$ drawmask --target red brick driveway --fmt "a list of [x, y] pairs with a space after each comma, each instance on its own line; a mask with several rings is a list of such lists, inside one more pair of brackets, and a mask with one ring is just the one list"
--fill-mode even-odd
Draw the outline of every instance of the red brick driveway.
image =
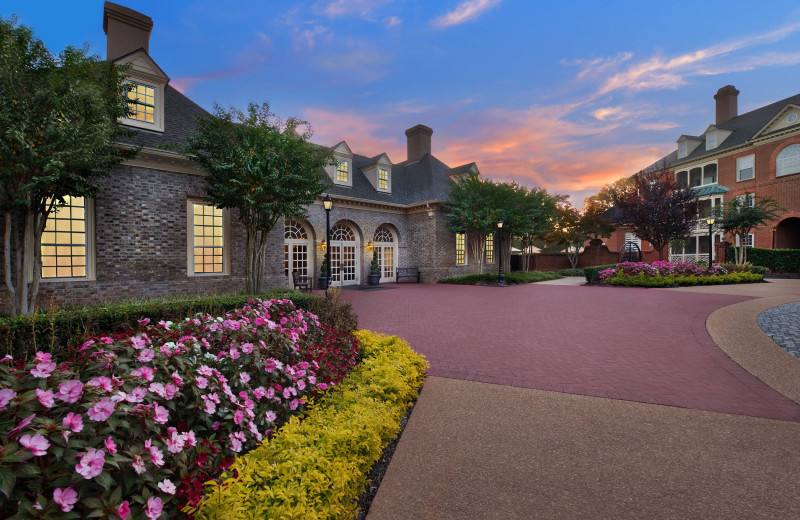
[[344, 291], [344, 298], [353, 304], [362, 328], [406, 338], [415, 350], [426, 355], [431, 365], [429, 375], [499, 384], [769, 418], [800, 421], [800, 406], [773, 390], [728, 358], [712, 341], [705, 328], [706, 317], [718, 308], [750, 299], [740, 296], [626, 288], [580, 287], [531, 284], [505, 288], [416, 284], [392, 285], [392, 290]]

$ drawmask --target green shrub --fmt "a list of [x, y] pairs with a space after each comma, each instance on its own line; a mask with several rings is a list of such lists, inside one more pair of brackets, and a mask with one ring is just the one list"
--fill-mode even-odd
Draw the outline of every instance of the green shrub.
[[635, 275], [631, 275], [619, 274], [605, 281], [606, 284], [618, 286], [655, 288], [686, 286], [709, 285], [751, 283], [763, 281], [764, 274], [760, 274], [743, 272], [720, 275], [705, 276], [687, 275], [669, 275], [665, 276], [659, 275], [652, 276], [643, 272]]
[[[0, 317], [0, 354], [10, 354], [16, 358], [26, 358], [39, 350], [52, 353], [57, 360], [67, 345], [82, 342], [84, 336], [133, 330], [137, 327], [137, 320], [147, 317], [152, 321], [178, 321], [198, 313], [218, 316], [244, 306], [252, 296], [240, 294], [226, 294], [206, 296], [185, 296], [148, 300], [134, 300], [90, 306], [69, 306], [29, 316]], [[292, 300], [295, 306], [319, 314], [322, 322], [335, 327], [331, 322], [339, 324], [347, 323], [346, 331], [356, 330], [356, 318], [348, 306], [326, 301], [323, 297], [288, 289], [276, 289], [257, 296], [264, 300], [286, 298]]]
[[[504, 274], [504, 278], [507, 284], [514, 285], [514, 284], [531, 283], [557, 279], [562, 276], [553, 271], [532, 271], [528, 272], [518, 271], [514, 271]], [[497, 273], [484, 273], [482, 274], [458, 275], [449, 276], [441, 280], [437, 283], [449, 284], [468, 285], [493, 284], [497, 282], [498, 277]]]
[[[774, 272], [800, 273], [800, 249], [776, 249], [754, 248], [748, 248], [747, 253], [747, 260], [755, 265], [762, 266]], [[726, 252], [726, 261], [733, 262], [735, 258], [734, 247], [729, 247]]]
[[396, 437], [401, 419], [410, 403], [416, 398], [423, 383], [426, 363], [423, 357], [413, 352], [403, 340], [359, 330], [357, 337], [362, 349], [362, 361], [342, 382], [337, 388], [313, 406], [302, 421], [295, 418], [281, 428], [272, 439], [236, 460], [227, 473], [231, 477], [220, 486], [209, 486], [206, 498], [194, 516], [198, 519], [243, 518], [291, 518], [346, 519], [353, 518], [357, 511], [357, 498], [367, 482], [367, 473], [390, 441]]
[[585, 276], [584, 269], [576, 268], [574, 269], [570, 268], [568, 269], [563, 269], [555, 271], [560, 275], [563, 276]]
[[611, 267], [615, 267], [617, 264], [609, 264], [607, 265], [595, 266], [587, 267], [583, 269], [583, 273], [585, 276], [588, 283], [594, 283], [599, 282], [599, 272]]

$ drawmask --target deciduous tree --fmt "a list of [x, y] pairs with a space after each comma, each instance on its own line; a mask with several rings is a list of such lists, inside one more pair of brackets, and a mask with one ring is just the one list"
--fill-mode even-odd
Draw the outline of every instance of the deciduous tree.
[[717, 219], [713, 225], [717, 228], [738, 238], [738, 245], [735, 245], [736, 256], [735, 260], [738, 265], [746, 262], [747, 255], [746, 238], [752, 231], [771, 221], [776, 220], [783, 211], [773, 199], [769, 198], [756, 197], [749, 192], [742, 196], [735, 197], [716, 210], [714, 214]]
[[31, 28], [17, 24], [15, 19], [7, 20], [0, 18], [0, 209], [3, 213], [3, 247], [5, 288], [12, 314], [31, 314], [34, 310], [38, 293], [41, 268], [41, 239], [48, 217], [69, 197], [93, 197], [99, 189], [98, 179], [108, 174], [112, 168], [136, 154], [138, 150], [121, 148], [115, 144], [119, 138], [132, 133], [119, 125], [118, 120], [128, 115], [124, 70], [88, 54], [88, 47], [68, 47], [57, 55], [50, 52], [42, 41], [34, 37]]

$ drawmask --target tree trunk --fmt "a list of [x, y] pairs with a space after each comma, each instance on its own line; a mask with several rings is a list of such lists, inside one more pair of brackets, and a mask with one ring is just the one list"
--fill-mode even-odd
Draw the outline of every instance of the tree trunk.
[[41, 262], [40, 255], [40, 247], [44, 221], [41, 215], [29, 208], [4, 211], [4, 281], [9, 304], [9, 309], [12, 315], [29, 315], [35, 311], [38, 294]]
[[16, 294], [16, 289], [12, 279], [12, 273], [11, 236], [12, 218], [10, 210], [6, 210], [4, 214], [4, 276], [6, 289], [6, 293], [9, 303], [11, 315], [17, 315]]
[[264, 260], [266, 252], [267, 238], [270, 231], [248, 227], [247, 231], [245, 261], [246, 289], [248, 293], [253, 295], [263, 293], [263, 274]]

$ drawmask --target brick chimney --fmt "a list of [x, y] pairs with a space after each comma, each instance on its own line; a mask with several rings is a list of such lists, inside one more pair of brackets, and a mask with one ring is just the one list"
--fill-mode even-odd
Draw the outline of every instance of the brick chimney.
[[431, 138], [433, 130], [425, 125], [419, 124], [405, 131], [407, 138], [407, 161], [412, 162], [419, 161], [426, 153], [431, 154]]
[[740, 92], [732, 85], [728, 85], [719, 89], [717, 93], [714, 97], [716, 101], [716, 124], [721, 124], [737, 116], [738, 114], [738, 96]]
[[129, 8], [107, 1], [104, 3], [103, 28], [107, 36], [107, 60], [114, 60], [131, 52], [142, 48], [149, 55], [149, 41], [153, 23], [151, 18]]

